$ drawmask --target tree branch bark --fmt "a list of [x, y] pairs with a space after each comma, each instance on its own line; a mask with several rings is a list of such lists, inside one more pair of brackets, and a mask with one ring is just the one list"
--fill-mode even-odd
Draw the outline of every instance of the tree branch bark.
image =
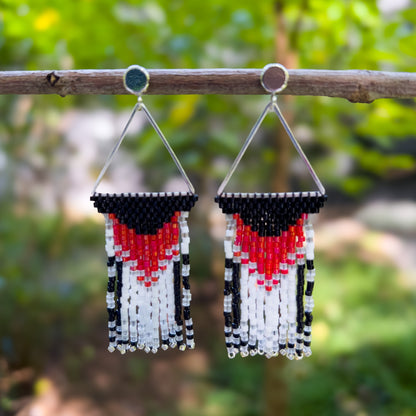
[[[289, 82], [287, 88], [281, 93], [287, 95], [302, 95], [323, 96], [344, 98], [355, 103], [370, 103], [376, 99], [385, 98], [416, 98], [416, 73], [370, 71], [366, 70], [344, 70], [340, 71], [295, 69], [289, 71]], [[110, 70], [28, 71], [0, 71], [0, 94], [57, 94], [61, 96], [72, 95], [116, 95], [128, 94], [123, 85], [124, 69]], [[260, 82], [261, 69], [149, 69], [150, 83], [146, 94], [159, 95], [213, 94], [231, 94], [239, 95], [266, 94]]]

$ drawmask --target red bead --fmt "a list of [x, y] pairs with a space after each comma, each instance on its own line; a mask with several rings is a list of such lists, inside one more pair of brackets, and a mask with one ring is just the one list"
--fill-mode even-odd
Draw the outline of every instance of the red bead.
[[247, 253], [249, 250], [249, 245], [248, 238], [247, 240], [245, 236], [243, 239], [242, 246], [242, 252]]
[[134, 229], [128, 229], [128, 239], [130, 247], [135, 247], [136, 243], [136, 239], [135, 234], [136, 236]]
[[128, 239], [127, 234], [128, 236], [128, 230], [126, 226], [124, 225], [122, 225], [121, 228], [121, 242], [123, 251], [127, 251], [125, 250], [128, 249]]
[[120, 245], [120, 226], [117, 219], [115, 219], [113, 223], [113, 228], [114, 240], [114, 244], [116, 245]]
[[170, 223], [165, 223], [163, 227], [164, 235], [165, 245], [170, 248], [171, 240], [171, 230]]

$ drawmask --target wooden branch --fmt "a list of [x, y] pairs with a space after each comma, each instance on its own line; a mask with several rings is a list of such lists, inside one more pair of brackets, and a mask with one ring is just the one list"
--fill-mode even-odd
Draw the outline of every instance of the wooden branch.
[[[359, 70], [332, 71], [328, 70], [289, 70], [289, 82], [287, 88], [281, 93], [288, 95], [306, 95], [336, 97], [344, 98], [355, 103], [368, 103], [380, 98], [416, 98], [416, 73], [386, 72]], [[128, 94], [123, 85], [124, 68], [115, 70], [80, 70], [58, 71], [0, 71], [0, 94], [57, 94], [61, 96], [91, 94], [89, 95]], [[148, 71], [150, 75], [150, 83], [146, 94], [159, 95], [214, 94], [266, 94], [260, 82], [261, 69], [173, 69], [169, 70], [155, 69]]]

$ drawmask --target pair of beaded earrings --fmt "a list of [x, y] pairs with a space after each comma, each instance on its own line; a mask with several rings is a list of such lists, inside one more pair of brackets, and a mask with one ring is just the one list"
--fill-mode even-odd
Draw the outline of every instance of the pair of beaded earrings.
[[[228, 356], [233, 359], [238, 352], [243, 357], [260, 354], [269, 358], [281, 354], [292, 360], [311, 355], [311, 330], [313, 303], [312, 294], [315, 276], [313, 230], [308, 214], [318, 213], [326, 199], [324, 188], [278, 108], [276, 94], [287, 86], [288, 71], [280, 64], [269, 64], [262, 70], [261, 83], [271, 95], [271, 99], [256, 122], [226, 177], [219, 188], [215, 200], [226, 216], [224, 294], [225, 339]], [[149, 83], [149, 74], [144, 68], [135, 65], [128, 68], [124, 76], [126, 90], [138, 96], [138, 101], [118, 141], [112, 150], [94, 186], [91, 198], [99, 213], [104, 214], [108, 275], [107, 304], [110, 353], [117, 349], [122, 353], [139, 349], [156, 353], [160, 347], [164, 350], [177, 347], [182, 350], [195, 348], [193, 325], [190, 309], [191, 294], [190, 287], [189, 229], [187, 223], [189, 212], [198, 198], [191, 183], [174, 152], [141, 98]], [[119, 147], [136, 112], [142, 110], [174, 161], [188, 187], [189, 192], [100, 194], [95, 191]], [[264, 119], [269, 112], [275, 112], [318, 187], [318, 191], [281, 193], [224, 193], [225, 188]]]

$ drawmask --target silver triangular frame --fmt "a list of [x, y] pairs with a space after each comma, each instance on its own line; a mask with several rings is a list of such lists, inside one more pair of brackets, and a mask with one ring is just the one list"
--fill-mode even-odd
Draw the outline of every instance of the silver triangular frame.
[[[138, 95], [138, 101], [134, 107], [132, 112], [118, 140], [110, 152], [104, 165], [95, 183], [92, 191], [92, 195], [95, 194], [98, 187], [120, 146], [137, 111], [143, 111], [148, 121], [160, 138], [165, 146], [178, 169], [188, 188], [190, 193], [194, 194], [195, 190], [192, 184], [175, 153], [156, 122], [142, 100], [141, 95], [148, 87], [149, 77], [148, 73], [145, 68], [135, 65], [131, 65], [126, 71], [124, 75], [124, 85], [128, 91]], [[136, 72], [145, 77], [146, 83], [139, 89], [135, 89], [128, 85], [126, 80], [128, 73]]]
[[[325, 194], [325, 189], [318, 177], [309, 161], [282, 114], [277, 104], [277, 97], [274, 92], [280, 91], [286, 86], [287, 82], [288, 74], [285, 68], [278, 64], [270, 64], [265, 67], [262, 74], [262, 78], [268, 68], [277, 66], [284, 69], [286, 76], [284, 87], [272, 92], [271, 99], [269, 103], [266, 106], [256, 122], [233, 163], [229, 171], [219, 187], [217, 193], [218, 197], [223, 194], [224, 190], [232, 176], [247, 149], [257, 132], [261, 124], [269, 112], [274, 112], [278, 117], [297, 152], [307, 167], [320, 193], [323, 195]], [[267, 91], [271, 92], [271, 90], [265, 87], [262, 80], [262, 84]]]

